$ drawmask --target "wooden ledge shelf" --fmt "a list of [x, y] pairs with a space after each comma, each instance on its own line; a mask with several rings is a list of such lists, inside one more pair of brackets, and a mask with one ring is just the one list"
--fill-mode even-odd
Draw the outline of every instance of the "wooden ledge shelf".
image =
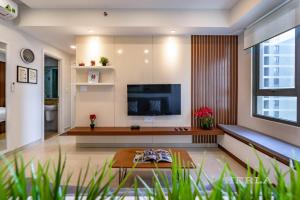
[[97, 127], [93, 129], [89, 127], [76, 127], [61, 135], [64, 136], [140, 136], [153, 135], [162, 136], [169, 135], [167, 136], [174, 135], [224, 135], [224, 133], [221, 129], [215, 128], [211, 130], [205, 130], [197, 128], [188, 128], [188, 130], [184, 131], [177, 131], [174, 129], [179, 127], [142, 127], [138, 130], [133, 130], [129, 127]]

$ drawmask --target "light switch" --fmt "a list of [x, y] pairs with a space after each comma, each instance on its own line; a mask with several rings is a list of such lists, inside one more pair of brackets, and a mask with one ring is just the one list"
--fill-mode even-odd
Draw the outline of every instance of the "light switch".
[[15, 91], [15, 82], [12, 82], [11, 85], [11, 92], [14, 93]]

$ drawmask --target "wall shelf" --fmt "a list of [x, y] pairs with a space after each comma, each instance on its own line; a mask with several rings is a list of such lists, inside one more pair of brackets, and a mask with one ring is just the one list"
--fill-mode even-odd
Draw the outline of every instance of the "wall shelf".
[[73, 67], [73, 69], [78, 70], [112, 70], [115, 68], [112, 66], [75, 66], [77, 67]]
[[[73, 84], [73, 85], [82, 87], [89, 86], [97, 87], [104, 86], [112, 86], [116, 85], [113, 83], [115, 82], [114, 77], [114, 67], [112, 66], [73, 66], [72, 69], [74, 69], [76, 74], [76, 78]], [[89, 83], [88, 80], [88, 73], [92, 71], [99, 71], [99, 82], [93, 83]]]
[[73, 85], [80, 86], [114, 86], [114, 83], [87, 83], [81, 82], [83, 83], [76, 83]]

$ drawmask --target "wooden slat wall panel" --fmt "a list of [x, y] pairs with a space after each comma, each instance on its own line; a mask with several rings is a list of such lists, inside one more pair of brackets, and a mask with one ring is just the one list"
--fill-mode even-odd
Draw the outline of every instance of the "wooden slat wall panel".
[[[220, 123], [227, 124], [237, 124], [237, 70], [238, 56], [237, 58], [238, 50], [238, 40], [237, 36], [213, 36], [193, 35], [191, 40], [192, 42], [192, 99], [192, 112], [203, 106], [209, 106], [214, 110], [215, 124], [216, 125]], [[194, 143], [216, 143], [216, 136], [202, 136], [200, 137], [196, 136], [192, 139]], [[198, 123], [196, 118], [192, 114], [192, 126], [196, 127]]]

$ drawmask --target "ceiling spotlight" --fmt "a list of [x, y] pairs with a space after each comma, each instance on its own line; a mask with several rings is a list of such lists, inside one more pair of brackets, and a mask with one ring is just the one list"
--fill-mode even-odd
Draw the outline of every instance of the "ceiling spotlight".
[[146, 59], [144, 60], [145, 64], [148, 64], [150, 62], [148, 61], [150, 60]]
[[71, 50], [72, 49], [76, 49], [76, 45], [70, 45]]
[[123, 50], [122, 49], [118, 49], [117, 52], [118, 54], [122, 54], [123, 52]]
[[175, 34], [176, 32], [177, 31], [173, 30], [169, 32], [172, 34]]
[[148, 48], [147, 50], [146, 48], [144, 51], [145, 54], [148, 54], [149, 52]]

